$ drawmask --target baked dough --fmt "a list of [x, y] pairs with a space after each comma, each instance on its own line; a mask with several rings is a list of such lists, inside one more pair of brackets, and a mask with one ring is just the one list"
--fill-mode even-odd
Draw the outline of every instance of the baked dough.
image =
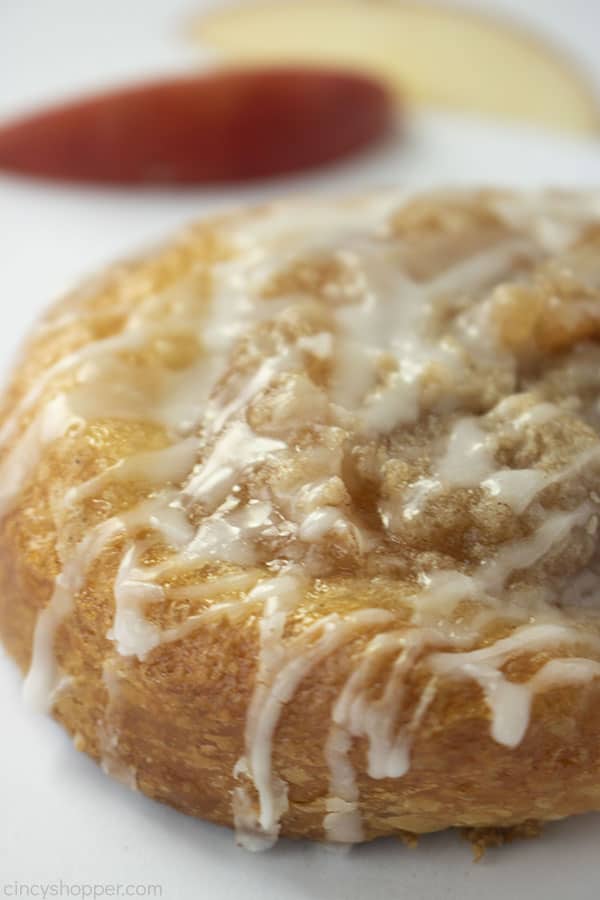
[[600, 343], [600, 198], [582, 194], [440, 193], [411, 199], [390, 191], [353, 200], [284, 203], [196, 225], [148, 257], [115, 267], [53, 307], [30, 336], [3, 401], [1, 416], [0, 630], [5, 646], [26, 674], [25, 695], [37, 708], [49, 710], [108, 773], [187, 813], [235, 827], [242, 844], [269, 845], [279, 834], [352, 843], [402, 831], [425, 832], [452, 826], [510, 827], [600, 808]]

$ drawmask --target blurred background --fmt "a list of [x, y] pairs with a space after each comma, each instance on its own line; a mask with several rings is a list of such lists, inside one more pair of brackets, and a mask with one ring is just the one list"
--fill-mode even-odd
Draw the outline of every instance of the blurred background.
[[[399, 58], [406, 50], [403, 40], [402, 7], [449, 10], [455, 19], [454, 29], [440, 29], [434, 18], [429, 28], [421, 26], [419, 41], [410, 33], [411, 58], [427, 50], [440, 59], [458, 54], [464, 69], [485, 88], [486, 81], [498, 82], [497, 58], [482, 39], [473, 43], [472, 29], [462, 12], [469, 10], [487, 14], [486, 26], [503, 30], [508, 23], [527, 28], [531, 36], [547, 42], [546, 52], [564, 54], [565, 79], [573, 78], [576, 71], [600, 93], [600, 56], [597, 47], [600, 30], [600, 4], [593, 0], [415, 0], [347, 0], [345, 5], [327, 0], [226, 0], [128, 0], [124, 2], [85, 0], [2, 0], [0, 7], [0, 114], [18, 112], [24, 105], [127, 78], [178, 70], [214, 61], [235, 60], [252, 55], [257, 60], [286, 55], [294, 43], [301, 56], [308, 48], [321, 57], [323, 45], [329, 44], [332, 60], [344, 58], [344, 41], [358, 29], [362, 45], [362, 63], [377, 61], [378, 52], [388, 57], [395, 42]], [[401, 14], [395, 27], [385, 29], [386, 41], [353, 24], [357, 6], [373, 18], [394, 9]], [[505, 104], [520, 106], [519, 90], [531, 91], [527, 67], [516, 72], [511, 66], [514, 60], [509, 51], [506, 61]], [[439, 88], [454, 75], [438, 65]], [[272, 35], [265, 25], [271, 18], [281, 24]], [[298, 11], [304, 9], [305, 32], [298, 28]], [[533, 68], [537, 53], [532, 53], [528, 62]], [[323, 12], [330, 8], [335, 11], [323, 20]], [[495, 71], [486, 73], [486, 58]], [[241, 11], [236, 25], [235, 6]], [[313, 25], [306, 13], [312, 8]]]
[[[252, 201], [282, 193], [331, 190], [351, 191], [394, 183], [412, 188], [439, 183], [499, 183], [531, 186], [600, 184], [600, 2], [591, 0], [251, 0], [0, 0], [0, 232], [5, 243], [4, 265], [26, 322], [34, 312], [34, 302], [44, 303], [83, 274], [218, 205]], [[179, 75], [192, 75], [223, 66], [270, 65], [275, 61], [350, 67], [373, 78], [388, 92], [393, 114], [392, 128], [373, 127], [371, 144], [363, 134], [359, 155], [304, 172], [301, 164], [293, 177], [229, 184], [225, 182], [172, 186], [82, 184], [17, 177], [9, 164], [2, 169], [2, 125], [12, 117], [81, 95]], [[47, 142], [38, 134], [28, 132], [30, 149], [43, 156]], [[126, 132], [120, 136], [130, 148], [144, 150], [145, 142]], [[164, 130], [174, 135], [167, 118], [158, 116]], [[23, 265], [29, 253], [35, 255], [36, 267]], [[235, 142], [239, 157], [244, 151], [244, 138]], [[346, 116], [357, 114], [351, 104]]]

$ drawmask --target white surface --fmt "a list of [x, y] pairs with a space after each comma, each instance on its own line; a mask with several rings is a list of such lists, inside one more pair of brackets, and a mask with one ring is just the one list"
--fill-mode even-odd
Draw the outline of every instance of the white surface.
[[[383, 841], [343, 854], [307, 844], [282, 842], [273, 852], [255, 857], [235, 847], [230, 832], [182, 816], [108, 781], [88, 759], [76, 753], [61, 730], [49, 720], [29, 714], [21, 706], [19, 680], [12, 664], [0, 657], [0, 703], [4, 716], [0, 754], [0, 897], [14, 895], [13, 882], [29, 885], [30, 896], [41, 895], [38, 884], [63, 882], [62, 896], [75, 895], [79, 885], [145, 884], [160, 884], [165, 898], [274, 900], [384, 898], [471, 900], [485, 895], [488, 900], [544, 895], [545, 900], [597, 898], [600, 893], [598, 850], [600, 816], [591, 816], [549, 827], [542, 839], [491, 852], [479, 866], [472, 865], [469, 848], [455, 834], [424, 838], [419, 849], [411, 852], [395, 841]], [[600, 146], [470, 122], [422, 118], [411, 125], [406, 141], [395, 140], [372, 156], [317, 176], [239, 192], [122, 193], [44, 186], [0, 177], [0, 251], [2, 299], [0, 306], [0, 360], [5, 364], [25, 326], [50, 299], [83, 273], [220, 204], [284, 191], [358, 189], [374, 184], [489, 183], [600, 186]], [[3, 0], [0, 4], [0, 115], [36, 100], [152, 70], [179, 68], [189, 60], [175, 37], [180, 14], [199, 5], [191, 0], [104, 0], [96, 3], [72, 0]]]

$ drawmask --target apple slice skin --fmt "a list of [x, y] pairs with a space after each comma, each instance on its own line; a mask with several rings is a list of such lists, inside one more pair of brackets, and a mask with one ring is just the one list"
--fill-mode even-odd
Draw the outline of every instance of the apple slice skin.
[[237, 68], [121, 89], [51, 108], [0, 127], [0, 168], [33, 176], [66, 180], [127, 185], [142, 184], [194, 184], [234, 182], [286, 174], [316, 167], [356, 153], [385, 137], [393, 125], [394, 105], [387, 90], [374, 78], [326, 67], [264, 67]]

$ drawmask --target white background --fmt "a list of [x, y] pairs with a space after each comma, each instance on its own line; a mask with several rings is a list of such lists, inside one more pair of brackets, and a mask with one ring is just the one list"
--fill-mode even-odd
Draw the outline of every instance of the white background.
[[[354, 850], [347, 855], [307, 844], [282, 842], [272, 853], [254, 856], [237, 849], [228, 831], [186, 818], [106, 779], [90, 760], [75, 752], [66, 736], [50, 720], [27, 713], [20, 704], [20, 681], [12, 664], [0, 656], [0, 707], [3, 717], [0, 745], [0, 899], [14, 891], [13, 882], [158, 883], [165, 898], [276, 900], [378, 898], [422, 900], [544, 896], [545, 900], [568, 896], [581, 900], [600, 896], [600, 817], [591, 816], [552, 826], [540, 840], [489, 853], [483, 863], [473, 866], [467, 845], [451, 834], [428, 837], [415, 852], [390, 839]], [[0, 177], [0, 364], [4, 366], [27, 324], [53, 296], [82, 274], [220, 203], [281, 191], [357, 189], [374, 183], [501, 182], [527, 185], [572, 184], [600, 186], [600, 145], [456, 119], [423, 116], [413, 119], [407, 133], [364, 160], [320, 175], [240, 192], [118, 192], [55, 187]], [[185, 0], [0, 0], [0, 116], [73, 91], [159, 71], [172, 71], [197, 62], [197, 56], [181, 42], [178, 31], [183, 16], [200, 4]], [[504, 0], [500, 2], [470, 0], [469, 5], [515, 12], [576, 52], [600, 83], [600, 4], [595, 0]]]

